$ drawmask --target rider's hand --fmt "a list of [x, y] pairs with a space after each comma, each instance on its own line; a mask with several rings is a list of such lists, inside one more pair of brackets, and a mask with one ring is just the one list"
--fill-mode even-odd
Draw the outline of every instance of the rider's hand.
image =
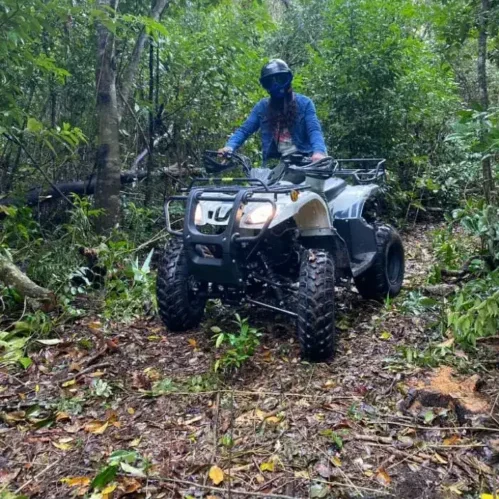
[[218, 156], [224, 157], [233, 152], [233, 148], [231, 147], [226, 146], [224, 147], [219, 149], [218, 152]]
[[326, 156], [324, 153], [320, 152], [314, 152], [312, 156], [311, 157], [312, 162], [315, 162], [320, 160], [326, 157]]

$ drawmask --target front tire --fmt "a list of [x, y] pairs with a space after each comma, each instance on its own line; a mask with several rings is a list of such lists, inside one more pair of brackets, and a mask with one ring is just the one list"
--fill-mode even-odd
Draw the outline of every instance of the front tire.
[[354, 279], [356, 287], [363, 298], [382, 301], [389, 297], [396, 297], [400, 292], [404, 277], [404, 268], [405, 264], [404, 255], [404, 251], [401, 238], [395, 229], [388, 225], [377, 225], [375, 228], [375, 233], [377, 248], [375, 260], [370, 268]]
[[157, 285], [157, 298], [160, 317], [167, 328], [173, 332], [182, 332], [197, 327], [202, 320], [207, 299], [197, 290], [193, 289], [192, 282], [192, 277], [189, 276], [186, 253], [182, 243], [172, 240], [166, 247], [158, 270]]
[[300, 273], [298, 310], [297, 331], [303, 357], [308, 360], [318, 362], [327, 360], [334, 356], [335, 346], [335, 295], [334, 262], [332, 257], [327, 251], [308, 249], [303, 252]]

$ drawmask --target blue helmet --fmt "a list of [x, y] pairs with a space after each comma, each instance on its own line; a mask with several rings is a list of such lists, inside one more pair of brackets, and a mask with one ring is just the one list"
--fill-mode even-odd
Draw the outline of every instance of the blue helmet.
[[288, 65], [282, 59], [273, 59], [264, 66], [261, 71], [260, 82], [262, 85], [272, 97], [281, 98], [285, 96], [289, 89], [293, 78], [293, 74]]

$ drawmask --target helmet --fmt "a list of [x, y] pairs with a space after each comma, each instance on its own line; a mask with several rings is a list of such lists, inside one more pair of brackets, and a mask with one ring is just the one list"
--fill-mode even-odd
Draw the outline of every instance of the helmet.
[[273, 97], [284, 97], [290, 86], [293, 78], [293, 74], [288, 65], [282, 59], [274, 59], [264, 65], [261, 71], [260, 83], [269, 93]]

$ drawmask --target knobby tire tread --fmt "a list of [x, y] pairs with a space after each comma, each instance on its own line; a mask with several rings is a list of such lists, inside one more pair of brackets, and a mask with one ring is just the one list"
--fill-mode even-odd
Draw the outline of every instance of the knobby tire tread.
[[303, 358], [316, 362], [324, 361], [333, 357], [335, 349], [335, 310], [334, 295], [335, 291], [334, 264], [332, 256], [325, 251], [308, 249], [304, 251], [300, 271], [297, 331]]
[[157, 283], [157, 298], [160, 317], [167, 328], [173, 332], [182, 332], [197, 327], [201, 321], [204, 314], [206, 300], [201, 300], [193, 303], [189, 298], [188, 282], [189, 276], [186, 254], [183, 245], [180, 241], [172, 240], [167, 244], [158, 270]]
[[[378, 224], [375, 228], [375, 233], [377, 249], [375, 260], [373, 264], [370, 268], [354, 279], [356, 287], [363, 298], [381, 301], [385, 300], [388, 296], [392, 298], [398, 295], [401, 288], [404, 275], [404, 253], [401, 239], [397, 231], [389, 225], [383, 224]], [[402, 252], [401, 273], [399, 281], [395, 286], [389, 282], [386, 273], [386, 253], [391, 244], [399, 245]]]

